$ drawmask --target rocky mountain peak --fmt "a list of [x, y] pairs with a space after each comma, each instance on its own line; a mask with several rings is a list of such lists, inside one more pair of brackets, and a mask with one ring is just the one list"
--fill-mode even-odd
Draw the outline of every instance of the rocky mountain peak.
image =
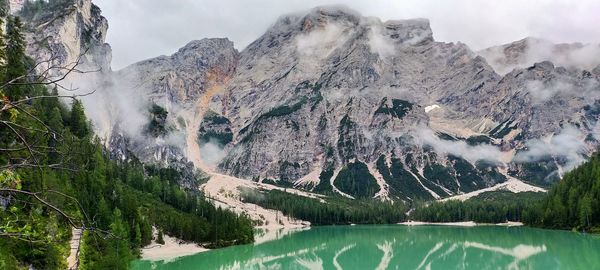
[[262, 50], [289, 45], [312, 49], [320, 43], [325, 46], [332, 43], [340, 44], [346, 41], [352, 42], [374, 36], [380, 40], [374, 42], [380, 44], [386, 41], [398, 44], [405, 43], [413, 45], [434, 40], [428, 19], [391, 20], [384, 22], [377, 18], [371, 17], [363, 17], [357, 12], [342, 6], [320, 6], [312, 9], [306, 13], [296, 13], [280, 17], [260, 38], [248, 46], [246, 50], [255, 54]]
[[[224, 55], [233, 56], [237, 56], [237, 51], [234, 47], [233, 42], [226, 38], [204, 38], [206, 39], [191, 41], [172, 55], [173, 60], [188, 65], [210, 65], [209, 61], [222, 61], [224, 56]], [[224, 73], [229, 73], [233, 70], [223, 70]], [[227, 69], [234, 69], [234, 66], [228, 66]], [[213, 57], [218, 56], [220, 57]]]
[[163, 56], [139, 62], [117, 72], [119, 79], [139, 91], [145, 96], [151, 96], [153, 101], [161, 100], [161, 103], [170, 102], [187, 104], [195, 101], [207, 90], [213, 86], [223, 84], [235, 72], [239, 58], [239, 54], [231, 41], [225, 38], [208, 38], [192, 41], [170, 56]]
[[[415, 36], [422, 36], [433, 40], [430, 24], [428, 19], [420, 19], [392, 20], [381, 22], [380, 18], [370, 17], [364, 17], [358, 12], [343, 6], [334, 6], [322, 6], [311, 9], [309, 13], [305, 15], [301, 18], [302, 31], [309, 31], [316, 27], [324, 27], [328, 24], [334, 23], [351, 26], [357, 26], [361, 24], [383, 26], [392, 39], [402, 39], [411, 38]], [[288, 22], [290, 17], [298, 16], [297, 14], [284, 17]]]
[[551, 61], [557, 66], [561, 66], [567, 68], [574, 68], [591, 70], [600, 64], [600, 59], [596, 56], [600, 55], [600, 44], [564, 43], [554, 43], [545, 39], [530, 37], [529, 37], [510, 43], [485, 49], [478, 52], [478, 54], [486, 58], [491, 66], [500, 74], [505, 74], [516, 68], [525, 68], [539, 62], [547, 61]]
[[398, 40], [401, 42], [406, 42], [408, 41], [414, 43], [427, 42], [434, 41], [433, 37], [433, 33], [431, 29], [429, 19], [409, 19], [407, 20], [393, 20], [387, 21], [383, 24], [385, 31], [391, 39]]
[[308, 14], [306, 14], [302, 20], [302, 31], [310, 31], [313, 27], [318, 26], [322, 27], [332, 22], [351, 25], [357, 25], [361, 19], [361, 15], [355, 11], [343, 6], [337, 6], [322, 6], [313, 8]]
[[[597, 86], [596, 79], [590, 74], [574, 68], [555, 67], [554, 58], [543, 58], [528, 65], [521, 58], [535, 47], [548, 44], [536, 39], [525, 39], [502, 49], [502, 53], [520, 66], [504, 77], [495, 72], [488, 62], [494, 63], [482, 53], [476, 55], [466, 44], [435, 42], [427, 19], [413, 19], [382, 22], [376, 18], [361, 17], [358, 13], [338, 8], [325, 7], [312, 9], [308, 14], [295, 14], [283, 17], [262, 36], [241, 52], [240, 64], [225, 91], [213, 99], [210, 109], [218, 114], [201, 125], [205, 143], [212, 137], [219, 140], [227, 154], [219, 166], [224, 172], [245, 178], [281, 181], [317, 189], [335, 187], [333, 183], [347, 181], [335, 177], [351, 167], [366, 165], [372, 175], [381, 174], [391, 186], [401, 179], [385, 173], [393, 167], [413, 175], [421, 194], [401, 194], [406, 187], [388, 187], [393, 196], [446, 196], [494, 184], [505, 179], [499, 172], [508, 167], [515, 153], [528, 151], [526, 146], [539, 138], [561, 133], [566, 125], [585, 127], [584, 122], [594, 120], [581, 117], [580, 110], [592, 100], [577, 93], [587, 93]], [[479, 141], [487, 142], [486, 149], [497, 153], [491, 161], [465, 153], [478, 148]], [[563, 159], [555, 164], [545, 164], [550, 168], [570, 165]], [[570, 49], [557, 49], [546, 56], [561, 55]], [[444, 179], [454, 179], [459, 188], [443, 183]], [[475, 175], [476, 181], [464, 182], [466, 174]], [[444, 177], [435, 170], [445, 167]], [[516, 176], [526, 170], [517, 166]], [[465, 151], [459, 150], [466, 141]], [[573, 44], [572, 49], [583, 48]], [[490, 167], [481, 164], [497, 164]]]

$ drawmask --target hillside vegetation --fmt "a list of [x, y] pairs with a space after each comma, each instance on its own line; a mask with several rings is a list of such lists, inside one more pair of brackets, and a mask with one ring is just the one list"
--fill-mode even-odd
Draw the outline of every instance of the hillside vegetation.
[[138, 257], [140, 248], [152, 242], [152, 225], [167, 234], [198, 243], [216, 247], [253, 242], [252, 224], [247, 218], [215, 207], [204, 200], [203, 195], [194, 190], [185, 190], [178, 185], [180, 174], [176, 169], [149, 167], [135, 160], [111, 160], [104, 146], [94, 134], [78, 97], [59, 98], [58, 85], [44, 83], [42, 78], [31, 72], [35, 63], [24, 55], [25, 43], [19, 18], [11, 16], [7, 24], [7, 35], [0, 34], [0, 100], [0, 269], [15, 269], [32, 267], [36, 269], [65, 269], [72, 229], [76, 228], [84, 230], [80, 253], [80, 269], [127, 269], [130, 260]]

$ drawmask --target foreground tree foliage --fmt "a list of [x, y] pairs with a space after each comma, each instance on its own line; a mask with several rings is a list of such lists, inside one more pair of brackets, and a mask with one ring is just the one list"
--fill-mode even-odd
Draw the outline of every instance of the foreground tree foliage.
[[564, 229], [585, 231], [600, 232], [600, 157], [597, 153], [591, 159], [575, 169], [564, 175], [563, 179], [554, 186], [549, 192], [547, 197], [540, 203], [526, 210], [524, 214], [524, 221], [529, 225], [540, 227], [556, 229]]
[[81, 102], [74, 96], [59, 96], [56, 82], [48, 84], [48, 78], [37, 77], [34, 72], [34, 63], [25, 56], [21, 26], [17, 18], [10, 17], [6, 37], [0, 33], [0, 145], [0, 269], [67, 269], [66, 258], [70, 252], [69, 241], [74, 228], [84, 231], [80, 247], [79, 269], [127, 269], [130, 260], [139, 256], [139, 249], [153, 241], [153, 225], [166, 234], [210, 246], [222, 246], [253, 242], [252, 224], [247, 218], [215, 207], [207, 202], [201, 194], [194, 190], [184, 190], [178, 185], [181, 175], [176, 169], [147, 167], [135, 160], [112, 161], [99, 139], [95, 138]]
[[310, 221], [312, 225], [336, 225], [359, 224], [391, 224], [401, 222], [405, 220], [405, 213], [407, 209], [405, 205], [400, 203], [381, 202], [373, 199], [359, 200], [353, 200], [336, 197], [330, 197], [326, 198], [326, 202], [322, 202], [316, 199], [295, 195], [283, 191], [275, 190], [265, 191], [243, 190], [241, 195], [245, 202], [253, 203], [266, 208], [279, 210], [284, 214], [301, 220]]

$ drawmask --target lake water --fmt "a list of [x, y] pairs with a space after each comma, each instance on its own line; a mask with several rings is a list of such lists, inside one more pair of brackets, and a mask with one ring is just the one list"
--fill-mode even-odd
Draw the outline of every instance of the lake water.
[[410, 227], [398, 225], [374, 226], [338, 226], [318, 227], [286, 234], [279, 234], [278, 239], [251, 245], [230, 247], [179, 258], [169, 262], [136, 261], [132, 263], [133, 269], [198, 269], [202, 270], [219, 269], [359, 269], [509, 269], [600, 269], [600, 237], [564, 231], [543, 230], [521, 227], [511, 227], [484, 226], [472, 227], [418, 226]]

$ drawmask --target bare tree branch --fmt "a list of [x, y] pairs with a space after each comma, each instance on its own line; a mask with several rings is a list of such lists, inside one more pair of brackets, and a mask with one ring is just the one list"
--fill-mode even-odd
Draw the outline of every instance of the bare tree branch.
[[[73, 228], [95, 232], [98, 232], [111, 237], [120, 238], [113, 234], [112, 232], [100, 229], [89, 225], [95, 224], [95, 221], [91, 224], [86, 225], [86, 221], [81, 221], [81, 225], [76, 222], [74, 218], [69, 215], [63, 210], [39, 196], [40, 192], [33, 192], [16, 189], [8, 188], [0, 188], [0, 193], [22, 194], [33, 198], [43, 205], [49, 208], [58, 213], [67, 220], [67, 221]], [[73, 197], [57, 191], [52, 190], [48, 192], [57, 194], [65, 197], [71, 199], [77, 203], [78, 207], [84, 214], [85, 220], [89, 220], [87, 214], [77, 199]], [[0, 237], [2, 234], [0, 231]]]
[[[48, 136], [57, 143], [61, 141], [65, 145], [75, 145], [76, 139], [72, 137], [67, 138], [49, 126], [38, 116], [31, 112], [27, 104], [35, 100], [50, 98], [67, 98], [74, 99], [94, 94], [97, 90], [81, 94], [65, 95], [43, 95], [24, 98], [12, 101], [7, 98], [0, 99], [0, 113], [14, 109], [33, 120], [36, 124], [29, 126], [9, 120], [0, 120], [0, 125], [5, 126], [14, 137], [10, 138], [9, 146], [0, 149], [0, 153], [6, 154], [9, 158], [7, 164], [0, 165], [0, 170], [8, 169], [13, 170], [19, 168], [46, 168], [64, 170], [74, 172], [80, 170], [69, 164], [70, 157], [78, 155], [78, 150], [72, 147], [68, 147], [62, 151], [56, 147], [48, 146]], [[92, 235], [94, 239], [98, 236], [120, 238], [109, 231], [97, 228], [95, 218], [91, 219], [81, 203], [74, 197], [56, 190], [47, 190], [43, 192], [37, 192], [1, 187], [0, 194], [7, 194], [8, 198], [17, 203], [33, 204], [16, 198], [26, 196], [32, 198], [34, 202], [48, 208], [62, 216], [72, 228], [95, 232]], [[78, 68], [90, 48], [86, 48], [77, 58], [75, 62], [64, 65], [54, 65], [58, 57], [51, 52], [50, 58], [34, 64], [26, 74], [11, 79], [0, 86], [0, 90], [10, 86], [32, 86], [37, 85], [58, 87], [67, 91], [73, 91], [78, 89], [65, 87], [61, 83], [70, 75], [75, 73], [80, 74], [98, 72], [102, 69], [92, 70], [82, 70]], [[66, 198], [76, 204], [78, 211], [84, 217], [80, 220], [69, 215], [65, 210], [49, 201], [47, 195], [51, 193]], [[42, 242], [42, 240], [36, 240], [25, 234], [0, 231], [0, 237], [9, 237], [30, 242]], [[56, 154], [56, 159], [49, 164], [42, 164], [38, 158], [47, 152]], [[43, 136], [30, 136], [30, 134], [40, 134]], [[82, 165], [87, 167], [89, 160]], [[41, 67], [45, 68], [41, 71], [37, 70]], [[60, 75], [56, 76], [52, 72], [56, 72]]]
[[77, 73], [81, 74], [92, 73], [101, 71], [101, 69], [85, 71], [76, 68], [81, 64], [82, 57], [86, 55], [90, 48], [86, 48], [77, 58], [75, 62], [69, 63], [64, 66], [50, 66], [44, 70], [41, 74], [46, 74], [53, 70], [63, 70], [67, 72], [65, 72], [57, 78], [50, 79], [49, 75], [47, 76], [38, 77], [38, 81], [28, 82], [19, 82], [19, 81], [31, 76], [31, 74], [35, 74], [37, 68], [43, 63], [53, 62], [55, 59], [44, 61], [37, 63], [25, 74], [12, 79], [0, 86], [0, 88], [4, 88], [11, 85], [50, 85], [57, 84], [62, 81], [66, 79], [71, 73]]
[[39, 162], [37, 160], [31, 147], [28, 143], [26, 139], [9, 124], [5, 123], [7, 122], [2, 121], [0, 123], [4, 123], [9, 129], [11, 129], [14, 134], [16, 134], [23, 143], [28, 150], [35, 163], [35, 164], [39, 166]]
[[8, 103], [12, 105], [14, 104], [18, 104], [28, 102], [39, 99], [52, 98], [65, 98], [76, 99], [76, 98], [88, 96], [93, 94], [97, 91], [95, 90], [92, 91], [87, 93], [82, 94], [68, 95], [46, 95], [30, 97]]

